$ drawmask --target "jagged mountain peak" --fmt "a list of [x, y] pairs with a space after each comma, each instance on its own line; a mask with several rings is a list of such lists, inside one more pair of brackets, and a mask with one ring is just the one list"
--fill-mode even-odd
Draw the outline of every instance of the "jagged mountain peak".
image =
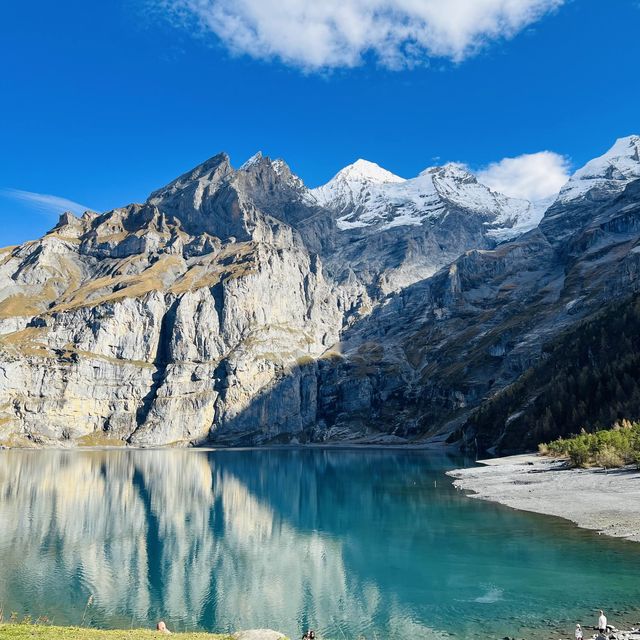
[[457, 180], [471, 182], [477, 182], [476, 176], [470, 172], [465, 164], [456, 162], [450, 162], [443, 165], [433, 166], [427, 168], [420, 172], [418, 177], [435, 175], [435, 176], [452, 178]]
[[229, 174], [233, 172], [228, 154], [221, 152], [195, 167], [189, 171], [181, 175], [163, 187], [151, 193], [147, 200], [151, 204], [156, 204], [169, 195], [183, 190], [196, 183], [217, 183]]
[[303, 182], [290, 168], [286, 162], [280, 158], [272, 159], [259, 151], [241, 166], [234, 176], [234, 181], [242, 191], [249, 193], [254, 200], [269, 209], [271, 201], [278, 201], [284, 198], [291, 198], [295, 201], [301, 197], [308, 199], [308, 191]]
[[159, 209], [191, 235], [205, 233], [224, 239], [230, 238], [245, 239], [261, 234], [264, 229], [262, 214], [266, 214], [287, 222], [288, 218], [283, 212], [283, 204], [290, 203], [294, 206], [303, 200], [315, 205], [301, 179], [293, 173], [282, 159], [271, 159], [259, 151], [237, 169], [233, 168], [227, 153], [220, 153], [183, 174], [165, 186], [151, 193], [145, 204]]
[[262, 160], [264, 156], [263, 155], [262, 151], [258, 151], [240, 166], [239, 170], [241, 171], [246, 170], [253, 166]]
[[272, 171], [277, 175], [286, 178], [293, 176], [301, 183], [301, 179], [294, 174], [286, 162], [281, 158], [273, 159], [265, 155], [260, 150], [241, 165], [237, 172], [248, 173], [254, 173], [266, 169]]

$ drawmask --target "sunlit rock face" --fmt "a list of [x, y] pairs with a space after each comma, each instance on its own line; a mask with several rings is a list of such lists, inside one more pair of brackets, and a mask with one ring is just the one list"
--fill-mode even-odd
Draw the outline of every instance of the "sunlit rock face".
[[[0, 439], [27, 437], [44, 443], [69, 442], [97, 433], [138, 445], [200, 442], [233, 421], [233, 430], [265, 431], [276, 415], [276, 427], [291, 434], [310, 426], [313, 417], [301, 409], [308, 391], [303, 374], [284, 399], [272, 398], [260, 413], [241, 423], [236, 422], [255, 397], [318, 356], [338, 339], [344, 304], [324, 278], [319, 258], [308, 253], [291, 228], [243, 203], [227, 213], [244, 221], [253, 235], [244, 241], [214, 238], [200, 227], [195, 237], [184, 231], [182, 221], [148, 204], [79, 219], [67, 217], [45, 238], [10, 251], [0, 267], [0, 290], [4, 294], [1, 368], [3, 372]], [[133, 237], [141, 241], [125, 250], [122, 246]], [[232, 183], [220, 188], [238, 195]], [[165, 205], [173, 212], [173, 199]]]
[[619, 140], [608, 153], [578, 170], [548, 209], [494, 193], [460, 165], [430, 168], [408, 181], [363, 160], [348, 166], [325, 186], [309, 190], [284, 162], [257, 155], [237, 170], [222, 153], [151, 194], [147, 201], [99, 214], [63, 215], [58, 225], [42, 238], [0, 251], [0, 444], [41, 446], [115, 444], [144, 447], [169, 445], [298, 443], [347, 440], [383, 443], [448, 439], [483, 401], [508, 386], [540, 359], [542, 345], [567, 327], [638, 289], [640, 141], [633, 136]]

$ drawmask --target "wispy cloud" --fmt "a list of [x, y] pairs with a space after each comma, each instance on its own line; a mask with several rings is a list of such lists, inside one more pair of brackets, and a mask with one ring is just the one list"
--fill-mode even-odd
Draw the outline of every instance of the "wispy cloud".
[[492, 189], [510, 196], [523, 198], [533, 201], [540, 200], [556, 194], [569, 178], [570, 162], [568, 158], [552, 151], [543, 151], [538, 153], [526, 154], [511, 158], [506, 158], [491, 164], [477, 172], [478, 180]]
[[76, 214], [81, 214], [88, 210], [93, 211], [92, 208], [62, 197], [49, 194], [44, 194], [10, 188], [0, 189], [0, 195], [7, 198], [24, 202], [30, 205], [32, 209], [49, 216], [57, 216], [66, 211], [70, 211]]
[[176, 23], [201, 32], [212, 32], [231, 52], [261, 59], [278, 59], [286, 64], [309, 70], [358, 66], [367, 54], [372, 55], [385, 67], [396, 68], [423, 63], [430, 57], [447, 58], [458, 62], [476, 53], [490, 42], [510, 38], [563, 4], [565, 0], [262, 0], [146, 0], [163, 11]]

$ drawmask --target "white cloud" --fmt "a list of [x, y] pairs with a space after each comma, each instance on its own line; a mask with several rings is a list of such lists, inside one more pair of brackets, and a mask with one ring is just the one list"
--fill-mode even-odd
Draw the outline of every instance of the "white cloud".
[[510, 196], [523, 198], [534, 201], [543, 199], [556, 194], [569, 178], [570, 161], [566, 157], [550, 151], [543, 151], [537, 153], [525, 154], [512, 158], [505, 158], [488, 166], [477, 172], [478, 180], [492, 189]]
[[15, 189], [8, 188], [0, 191], [0, 195], [30, 204], [32, 208], [41, 213], [53, 216], [56, 216], [69, 210], [75, 214], [82, 214], [87, 210], [94, 211], [91, 207], [86, 206], [65, 198], [48, 194], [43, 194]]
[[493, 40], [510, 38], [549, 12], [563, 4], [566, 0], [148, 0], [169, 12], [170, 16], [183, 24], [192, 26], [194, 22], [205, 32], [213, 32], [232, 52], [262, 59], [279, 59], [285, 63], [311, 70], [315, 69], [356, 66], [361, 63], [364, 55], [370, 53], [384, 66], [396, 68], [421, 62], [428, 57], [445, 57], [459, 62]]

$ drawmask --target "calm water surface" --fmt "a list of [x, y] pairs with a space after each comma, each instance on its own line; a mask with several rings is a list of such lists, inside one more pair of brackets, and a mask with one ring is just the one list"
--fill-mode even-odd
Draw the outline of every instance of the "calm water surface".
[[[444, 471], [462, 462], [424, 452], [322, 450], [174, 451], [0, 451], [0, 608], [49, 617], [60, 623], [86, 624], [117, 627], [152, 626], [162, 616], [173, 629], [235, 630], [240, 628], [273, 627], [295, 638], [309, 625], [331, 639], [438, 638], [450, 634], [457, 638], [545, 637], [544, 625], [569, 630], [577, 619], [593, 625], [595, 607], [604, 607], [613, 621], [637, 621], [640, 601], [640, 544], [604, 538], [556, 519], [522, 513], [467, 498], [453, 488]], [[90, 594], [94, 601], [84, 612]]]

